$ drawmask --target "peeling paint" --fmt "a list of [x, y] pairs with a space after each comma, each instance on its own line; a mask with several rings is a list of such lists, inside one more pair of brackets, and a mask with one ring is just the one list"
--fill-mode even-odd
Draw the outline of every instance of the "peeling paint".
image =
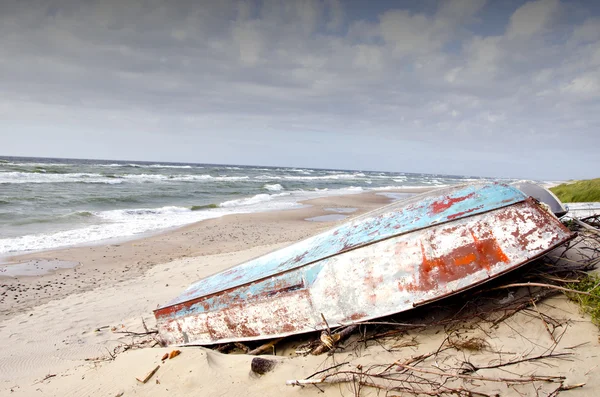
[[[210, 344], [271, 338], [324, 329], [321, 313], [332, 327], [379, 317], [411, 309], [415, 305], [441, 298], [473, 286], [516, 268], [574, 237], [556, 218], [510, 187], [498, 184], [481, 184], [447, 189], [393, 205], [365, 215], [335, 229], [246, 263], [196, 283], [170, 304], [155, 311], [160, 335], [170, 344]], [[240, 275], [245, 282], [239, 285]]]

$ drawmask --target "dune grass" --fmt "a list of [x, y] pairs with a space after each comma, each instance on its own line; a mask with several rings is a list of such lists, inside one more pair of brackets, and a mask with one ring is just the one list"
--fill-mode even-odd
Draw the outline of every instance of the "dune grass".
[[573, 202], [594, 202], [600, 201], [600, 178], [577, 181], [575, 182], [562, 184], [551, 188], [550, 189], [561, 201], [566, 203]]
[[589, 293], [590, 295], [577, 294], [573, 293], [568, 293], [569, 298], [577, 302], [585, 313], [589, 313], [593, 323], [600, 327], [600, 276], [592, 273], [584, 276], [579, 282], [568, 285], [568, 288], [575, 290]]

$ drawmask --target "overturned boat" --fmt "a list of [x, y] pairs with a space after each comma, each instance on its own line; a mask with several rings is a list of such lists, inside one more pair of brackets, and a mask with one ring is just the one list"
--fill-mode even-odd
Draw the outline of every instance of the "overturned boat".
[[470, 288], [524, 265], [574, 237], [547, 208], [515, 187], [497, 183], [480, 183], [440, 189], [399, 201], [351, 220], [335, 228], [196, 282], [168, 304], [154, 311], [160, 335], [167, 344], [204, 345], [281, 337], [364, 321], [404, 311]]

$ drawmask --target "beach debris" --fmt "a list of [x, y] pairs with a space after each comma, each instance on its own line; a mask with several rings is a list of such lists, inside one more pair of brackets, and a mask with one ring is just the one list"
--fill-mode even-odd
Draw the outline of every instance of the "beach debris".
[[261, 357], [254, 357], [251, 362], [251, 371], [257, 374], [262, 375], [274, 369], [277, 364], [277, 362], [273, 360], [266, 359]]
[[161, 361], [165, 361], [166, 360], [169, 358], [169, 353], [166, 353], [162, 356]]
[[124, 395], [124, 391], [121, 391], [117, 393], [114, 397], [122, 397]]
[[176, 357], [181, 354], [181, 351], [179, 350], [174, 350], [170, 352], [168, 356], [169, 359], [172, 359]]
[[[584, 347], [587, 342], [559, 349], [562, 338], [569, 329], [569, 319], [552, 318], [548, 311], [554, 305], [546, 306], [540, 304], [546, 298], [560, 294], [590, 299], [589, 293], [600, 288], [600, 281], [590, 281], [590, 273], [600, 261], [600, 238], [591, 233], [583, 233], [569, 243], [552, 251], [529, 266], [513, 273], [485, 288], [480, 288], [455, 298], [408, 313], [392, 316], [382, 321], [372, 321], [356, 324], [358, 328], [344, 348], [345, 352], [366, 348], [368, 344], [382, 347], [391, 354], [396, 347], [411, 346], [418, 350], [419, 331], [436, 327], [439, 332], [446, 332], [446, 337], [437, 349], [407, 358], [403, 357], [388, 365], [379, 362], [370, 366], [349, 362], [340, 364], [318, 371], [306, 378], [288, 380], [286, 384], [292, 386], [322, 385], [343, 382], [357, 395], [366, 388], [411, 395], [462, 396], [492, 396], [489, 391], [505, 388], [503, 394], [527, 395], [533, 386], [539, 395], [557, 396], [563, 391], [584, 387], [585, 383], [568, 384], [564, 376], [540, 373], [536, 368], [541, 364], [550, 369], [554, 367], [551, 362], [557, 360], [572, 361], [576, 356], [576, 349]], [[528, 341], [523, 329], [513, 328], [507, 321], [517, 315], [531, 327], [529, 318], [540, 319], [540, 328], [550, 334], [546, 342], [535, 341], [523, 346], [523, 351], [506, 351], [498, 348], [504, 343], [496, 343], [498, 336], [495, 332], [505, 332], [508, 328], [519, 339]], [[520, 366], [518, 371], [511, 370], [508, 377], [497, 370], [507, 371], [512, 366]], [[588, 283], [578, 291], [571, 285], [578, 283]], [[508, 289], [511, 293], [511, 299], [502, 299]], [[404, 339], [405, 334], [409, 339], [394, 343], [394, 338]], [[594, 371], [594, 367], [585, 372], [585, 377]], [[507, 324], [502, 331], [498, 331], [503, 323]]]
[[331, 350], [341, 341], [345, 339], [353, 333], [358, 327], [358, 325], [352, 325], [342, 328], [340, 331], [332, 334], [329, 334], [325, 331], [322, 332], [320, 338], [321, 344], [315, 348], [310, 352], [313, 355], [318, 355], [322, 354], [327, 351]]
[[285, 338], [277, 338], [266, 343], [252, 350], [247, 352], [246, 354], [251, 355], [259, 355], [264, 353], [270, 350], [270, 354], [275, 355], [276, 351], [275, 350], [275, 345], [284, 339]]
[[47, 374], [44, 378], [34, 383], [34, 384], [43, 383], [45, 381], [49, 379], [58, 376], [55, 374]]
[[94, 331], [96, 332], [100, 332], [105, 329], [107, 329], [111, 326], [105, 325], [107, 326], [102, 326], [95, 329]]
[[448, 344], [457, 350], [480, 351], [490, 347], [490, 345], [484, 338], [475, 336], [476, 337], [468, 337], [461, 340], [458, 336], [454, 338], [448, 338]]
[[159, 370], [160, 366], [161, 365], [158, 365], [144, 376], [142, 379], [138, 378], [135, 379], [143, 384], [147, 383], [158, 370]]
[[454, 396], [491, 396], [478, 388], [487, 384], [506, 384], [506, 388], [517, 388], [532, 385], [537, 388], [546, 385], [557, 384], [558, 386], [548, 391], [550, 396], [552, 392], [567, 390], [577, 387], [583, 387], [583, 383], [575, 385], [565, 385], [565, 376], [518, 374], [510, 372], [510, 377], [474, 374], [479, 371], [497, 369], [529, 362], [547, 361], [553, 359], [563, 359], [574, 354], [570, 352], [555, 352], [558, 343], [553, 343], [548, 352], [539, 355], [523, 354], [508, 354], [516, 357], [511, 360], [503, 359], [507, 352], [492, 352], [498, 354], [498, 359], [494, 360], [495, 364], [477, 366], [457, 354], [457, 346], [450, 342], [448, 336], [438, 348], [428, 353], [405, 359], [398, 360], [388, 365], [379, 364], [368, 366], [346, 362], [340, 363], [314, 373], [306, 378], [287, 380], [286, 384], [290, 386], [298, 386], [347, 383], [355, 392], [367, 387], [392, 392], [403, 392], [409, 395]]

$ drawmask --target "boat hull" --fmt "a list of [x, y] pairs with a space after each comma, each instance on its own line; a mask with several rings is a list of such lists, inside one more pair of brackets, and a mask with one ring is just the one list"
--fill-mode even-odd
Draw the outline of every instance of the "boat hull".
[[155, 311], [160, 336], [169, 344], [205, 345], [280, 337], [319, 330], [326, 328], [323, 316], [330, 327], [364, 321], [408, 310], [416, 306], [455, 294], [522, 266], [572, 238], [573, 234], [554, 217], [529, 198], [490, 210], [438, 223], [367, 242], [359, 246], [234, 287], [186, 300], [181, 300]]

